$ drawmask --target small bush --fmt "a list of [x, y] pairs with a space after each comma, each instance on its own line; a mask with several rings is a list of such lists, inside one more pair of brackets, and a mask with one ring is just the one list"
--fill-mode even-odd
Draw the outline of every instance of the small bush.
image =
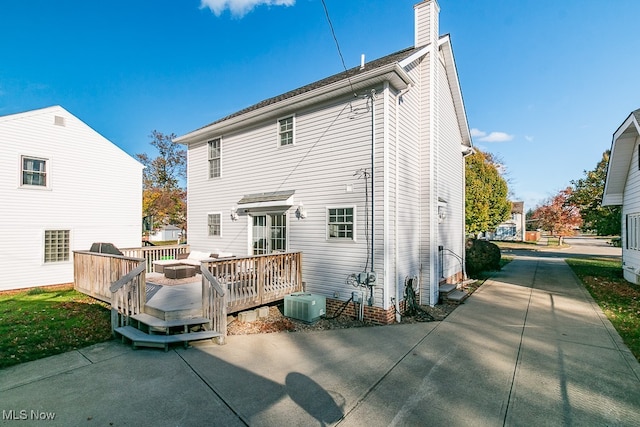
[[473, 275], [485, 271], [494, 271], [500, 269], [501, 252], [498, 246], [488, 241], [475, 239], [468, 239], [466, 246], [466, 270], [469, 275]]

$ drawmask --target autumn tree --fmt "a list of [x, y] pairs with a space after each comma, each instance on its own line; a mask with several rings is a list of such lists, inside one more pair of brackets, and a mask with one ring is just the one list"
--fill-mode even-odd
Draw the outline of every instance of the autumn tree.
[[148, 218], [153, 218], [151, 227], [155, 229], [171, 224], [186, 230], [186, 192], [184, 185], [186, 178], [186, 151], [179, 145], [173, 142], [175, 134], [164, 134], [155, 130], [150, 135], [151, 140], [150, 144], [155, 148], [158, 154], [155, 158], [151, 158], [147, 153], [136, 154], [137, 159], [145, 166], [143, 173], [143, 215]]
[[500, 174], [498, 164], [492, 155], [476, 149], [474, 153], [466, 158], [466, 197], [465, 208], [466, 222], [465, 226], [467, 234], [475, 234], [493, 230], [501, 223], [508, 219], [511, 212], [511, 203], [508, 199], [508, 188], [506, 180]]
[[606, 150], [593, 171], [584, 171], [584, 178], [570, 182], [575, 187], [569, 201], [578, 207], [583, 220], [584, 228], [588, 230], [594, 231], [599, 235], [619, 235], [621, 231], [621, 206], [602, 206], [602, 201], [610, 154], [610, 150]]
[[575, 234], [575, 229], [580, 227], [583, 223], [581, 215], [578, 207], [569, 201], [574, 190], [570, 187], [567, 187], [551, 198], [544, 204], [536, 209], [533, 214], [533, 219], [538, 220], [539, 227], [546, 231], [550, 232], [552, 236], [559, 238], [559, 244], [562, 244], [563, 237]]

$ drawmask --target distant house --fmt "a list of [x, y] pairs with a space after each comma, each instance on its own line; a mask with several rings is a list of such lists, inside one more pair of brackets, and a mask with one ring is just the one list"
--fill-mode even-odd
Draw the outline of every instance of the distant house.
[[520, 201], [512, 202], [512, 206], [510, 218], [497, 226], [495, 232], [490, 233], [490, 240], [509, 241], [523, 241], [525, 234], [525, 221], [524, 202]]
[[0, 117], [0, 200], [0, 269], [3, 273], [0, 282], [0, 290], [12, 289], [73, 282], [73, 250], [89, 250], [93, 242], [110, 242], [120, 247], [139, 246], [141, 233], [142, 165], [62, 107], [54, 106]]
[[464, 156], [470, 152], [471, 141], [450, 38], [438, 35], [438, 2], [425, 0], [415, 6], [415, 45], [352, 69], [255, 104], [176, 139], [188, 147], [188, 217], [189, 243], [193, 248], [206, 251], [215, 248], [241, 256], [286, 251], [303, 252], [303, 279], [309, 292], [325, 296], [329, 303], [344, 304], [358, 288], [364, 292], [373, 317], [384, 322], [392, 321], [404, 296], [407, 283], [411, 282], [422, 304], [437, 304], [440, 282], [460, 280], [464, 261]]
[[180, 228], [173, 225], [167, 225], [149, 234], [149, 240], [154, 242], [159, 241], [177, 241], [181, 237], [182, 231]]
[[640, 284], [640, 157], [639, 153], [640, 139], [640, 108], [631, 113], [613, 135], [610, 157], [602, 202], [602, 206], [617, 205], [622, 205], [622, 226], [621, 235], [623, 270], [625, 279], [636, 284]]

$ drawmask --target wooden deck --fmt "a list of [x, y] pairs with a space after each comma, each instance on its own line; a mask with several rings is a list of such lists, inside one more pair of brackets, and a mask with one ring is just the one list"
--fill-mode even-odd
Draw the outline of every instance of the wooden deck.
[[[130, 330], [136, 319], [145, 318], [146, 314], [166, 322], [181, 323], [186, 328], [192, 318], [205, 318], [208, 324], [202, 326], [209, 331], [216, 331], [220, 334], [200, 334], [209, 337], [215, 335], [221, 344], [226, 336], [226, 314], [250, 309], [284, 299], [285, 295], [302, 291], [302, 254], [298, 252], [207, 260], [201, 264], [202, 275], [189, 284], [189, 293], [186, 286], [163, 286], [164, 299], [174, 304], [190, 306], [188, 311], [175, 311], [168, 316], [166, 307], [157, 307], [161, 297], [147, 298], [147, 272], [151, 269], [152, 260], [161, 259], [155, 248], [130, 253], [146, 255], [142, 258], [78, 251], [74, 252], [74, 286], [76, 290], [110, 303], [112, 307], [112, 329], [142, 346], [144, 342], [138, 333], [133, 334]], [[186, 341], [187, 335], [180, 338], [166, 339], [162, 342]], [[149, 338], [149, 345], [157, 344], [158, 337]], [[182, 245], [173, 249], [177, 253], [186, 246]], [[154, 322], [143, 322], [153, 328]]]

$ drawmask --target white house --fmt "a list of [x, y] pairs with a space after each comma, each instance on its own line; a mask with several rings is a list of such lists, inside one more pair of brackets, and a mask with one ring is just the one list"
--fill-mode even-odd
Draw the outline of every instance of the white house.
[[520, 201], [516, 201], [512, 203], [512, 207], [510, 217], [505, 221], [497, 226], [495, 232], [489, 234], [491, 240], [510, 241], [525, 241], [525, 221], [524, 202]]
[[639, 153], [640, 139], [640, 108], [631, 113], [613, 135], [610, 157], [602, 202], [602, 206], [617, 205], [622, 205], [622, 227], [621, 234], [623, 270], [625, 279], [636, 284], [640, 284], [640, 157]]
[[139, 247], [141, 242], [142, 192], [142, 165], [119, 148], [60, 106], [46, 108], [0, 117], [0, 223], [0, 290], [12, 289], [73, 282], [73, 250], [89, 250], [93, 242], [109, 242], [121, 247]]
[[160, 241], [176, 241], [180, 238], [182, 234], [182, 230], [180, 228], [173, 225], [167, 225], [163, 227], [150, 233], [149, 240], [153, 242]]
[[440, 282], [461, 279], [464, 260], [464, 155], [470, 152], [471, 141], [449, 35], [438, 36], [438, 2], [425, 0], [415, 6], [415, 45], [371, 62], [255, 104], [176, 139], [188, 147], [188, 218], [189, 242], [192, 248], [206, 251], [214, 248], [239, 255], [246, 255], [285, 251], [303, 252], [303, 279], [307, 291], [327, 297], [328, 307], [350, 300], [354, 291], [363, 291], [370, 315], [383, 322], [392, 322], [410, 278], [423, 304], [436, 304]]

